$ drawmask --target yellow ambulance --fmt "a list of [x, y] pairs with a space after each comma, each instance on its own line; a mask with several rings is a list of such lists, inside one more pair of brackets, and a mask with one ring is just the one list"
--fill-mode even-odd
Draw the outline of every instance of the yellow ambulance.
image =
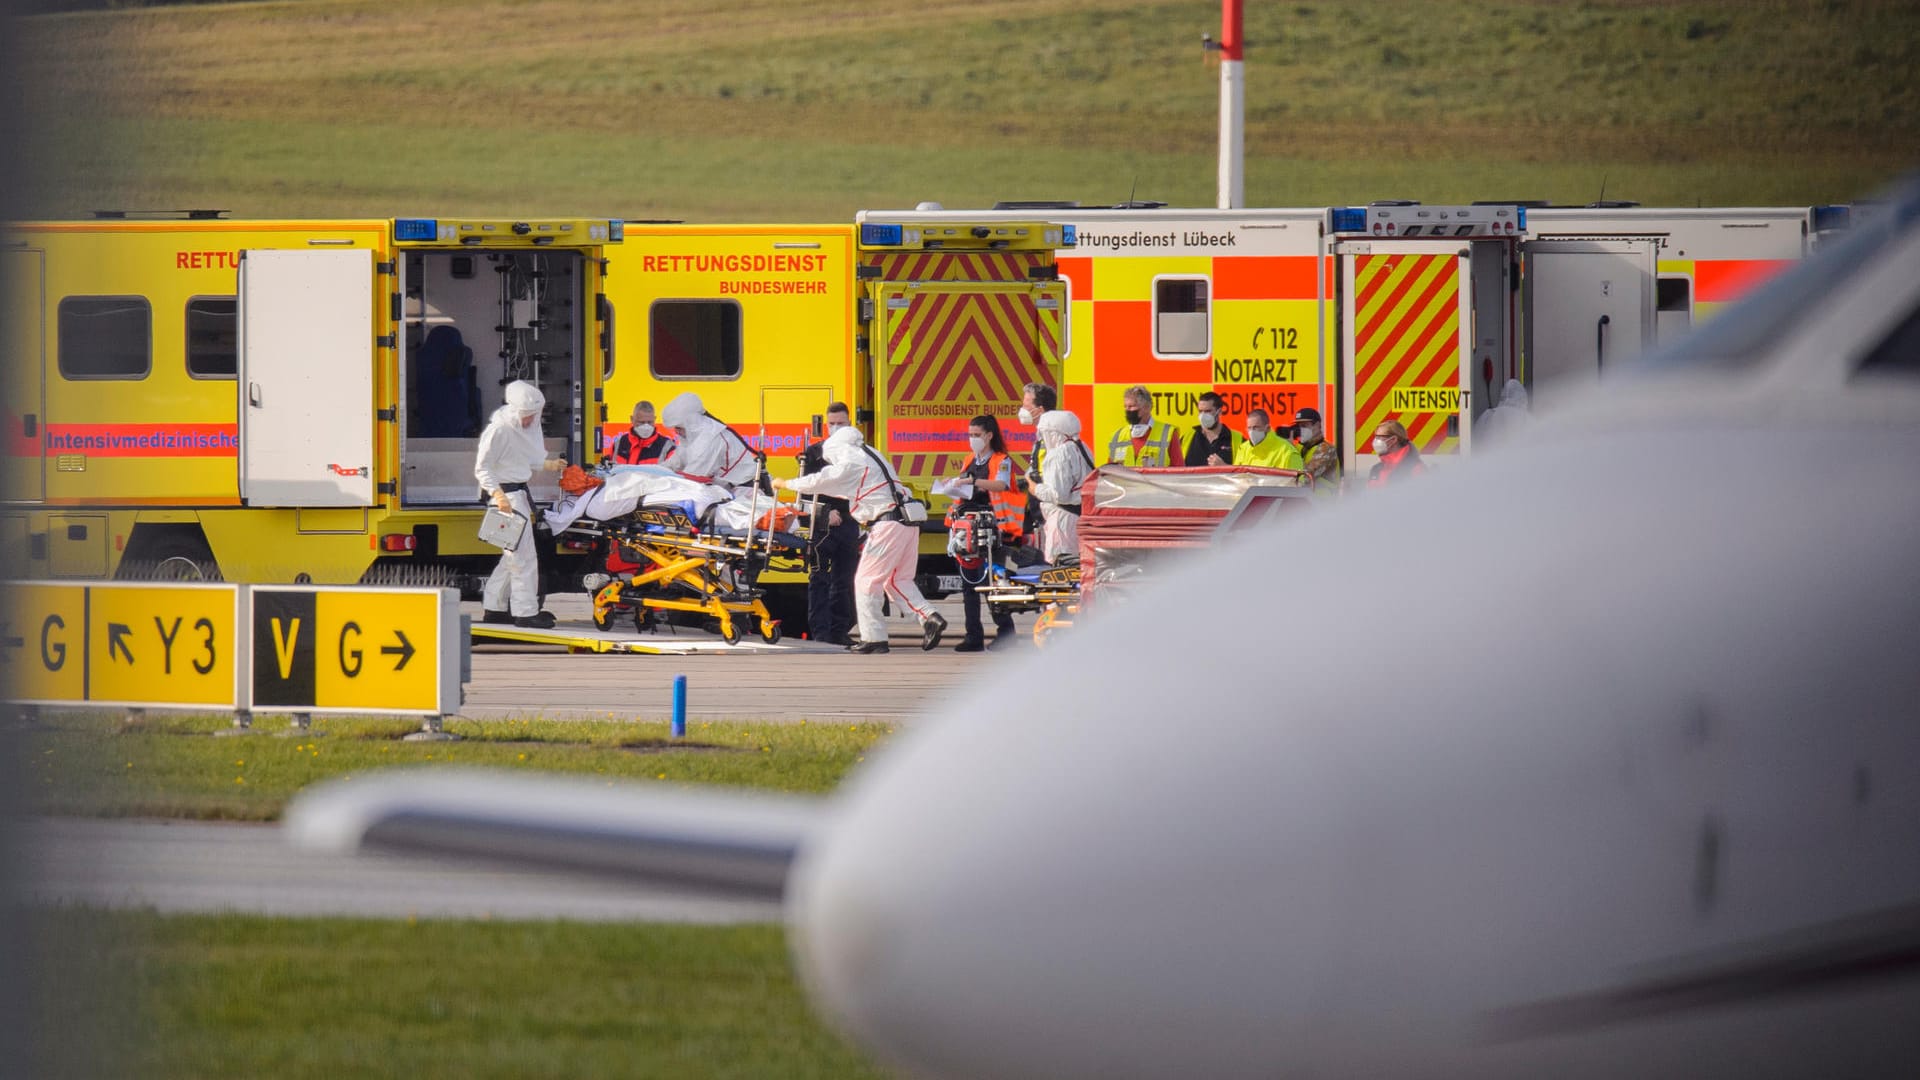
[[0, 372], [4, 372], [1, 538], [22, 574], [36, 578], [153, 574], [265, 582], [466, 584], [498, 555], [475, 536], [482, 509], [472, 467], [476, 440], [506, 381], [524, 379], [539, 385], [548, 403], [542, 423], [552, 452], [580, 462], [593, 447], [612, 330], [601, 284], [605, 256], [621, 238], [622, 222], [605, 219], [504, 219], [230, 220], [217, 211], [0, 225]]
[[[975, 414], [994, 414], [1023, 462], [1034, 433], [1016, 422], [1025, 383], [1059, 384], [1065, 294], [1054, 253], [1072, 248], [1072, 229], [1029, 219], [906, 221], [909, 216], [869, 213], [852, 224], [782, 225], [627, 224], [624, 242], [610, 253], [605, 288], [614, 347], [606, 383], [601, 449], [608, 453], [640, 400], [660, 408], [682, 392], [697, 392], [708, 411], [765, 451], [771, 472], [791, 476], [830, 402], [844, 402], [869, 440], [923, 498], [934, 480], [957, 473], [967, 450], [967, 420]], [[761, 579], [771, 609], [791, 626], [804, 625], [804, 582], [796, 575], [770, 572]], [[959, 588], [944, 559], [944, 530], [935, 516], [922, 541], [927, 588], [937, 593]]]

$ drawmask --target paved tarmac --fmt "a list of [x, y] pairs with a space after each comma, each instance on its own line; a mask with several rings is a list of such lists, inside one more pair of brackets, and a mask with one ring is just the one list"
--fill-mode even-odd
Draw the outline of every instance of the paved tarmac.
[[[1029, 616], [1017, 619], [1018, 645], [981, 654], [955, 654], [950, 647], [960, 640], [961, 606], [956, 599], [937, 604], [951, 626], [937, 650], [924, 653], [911, 620], [890, 619], [892, 652], [884, 655], [855, 655], [799, 643], [792, 649], [772, 651], [737, 650], [690, 656], [572, 653], [557, 647], [475, 643], [472, 677], [460, 715], [474, 719], [510, 717], [660, 719], [670, 715], [673, 678], [682, 673], [688, 677], [688, 716], [705, 719], [797, 720], [804, 718], [898, 721], [917, 715], [966, 677], [1032, 651]], [[584, 597], [553, 597], [547, 606], [565, 623], [590, 626]], [[682, 628], [677, 640], [719, 641], [716, 635]]]
[[29, 870], [25, 885], [30, 901], [156, 910], [165, 913], [239, 912], [276, 916], [331, 916], [642, 921], [711, 924], [778, 922], [782, 913], [776, 903], [689, 895], [585, 876], [509, 871], [464, 861], [371, 854], [350, 857], [315, 854], [290, 848], [275, 825], [45, 819], [26, 824], [19, 832]]
[[[696, 896], [595, 878], [508, 870], [462, 861], [372, 854], [348, 858], [297, 851], [285, 844], [276, 825], [46, 818], [23, 827], [32, 900], [175, 912], [238, 912], [266, 915], [663, 921], [708, 924], [779, 921], [782, 912], [774, 904]], [[463, 717], [660, 718], [669, 716], [674, 676], [689, 676], [689, 716], [707, 719], [798, 720], [804, 718], [903, 720], [916, 716], [969, 676], [1032, 653], [1026, 617], [1019, 620], [1019, 645], [980, 654], [955, 654], [962, 612], [957, 600], [937, 604], [953, 626], [939, 650], [924, 653], [910, 620], [890, 619], [894, 652], [866, 657], [808, 646], [767, 651], [730, 650], [693, 656], [573, 653], [552, 646], [475, 645]], [[590, 626], [584, 597], [551, 598], [549, 607], [565, 621]], [[683, 640], [719, 640], [712, 634], [682, 629]]]

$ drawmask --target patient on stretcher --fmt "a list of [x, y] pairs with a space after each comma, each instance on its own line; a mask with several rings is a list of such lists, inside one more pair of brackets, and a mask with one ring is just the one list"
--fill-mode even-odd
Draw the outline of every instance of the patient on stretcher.
[[[692, 523], [727, 534], [744, 534], [751, 530], [764, 534], [770, 523], [781, 532], [791, 521], [791, 508], [776, 507], [773, 498], [748, 491], [735, 495], [720, 487], [695, 481], [656, 464], [618, 465], [607, 472], [603, 484], [575, 493], [568, 493], [543, 513], [548, 526], [557, 533], [585, 518], [601, 522], [618, 521], [643, 508], [683, 508]], [[776, 543], [804, 544], [804, 538], [777, 535]]]

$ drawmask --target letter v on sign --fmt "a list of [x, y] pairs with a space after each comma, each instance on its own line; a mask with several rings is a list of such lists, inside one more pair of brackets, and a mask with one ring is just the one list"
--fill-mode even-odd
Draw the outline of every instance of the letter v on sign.
[[315, 690], [315, 597], [313, 592], [262, 588], [252, 589], [252, 703], [257, 707], [312, 707]]
[[294, 646], [302, 619], [294, 616], [290, 621], [290, 627], [279, 618], [270, 619], [274, 640], [275, 655], [280, 678], [284, 680], [290, 678], [295, 657]]

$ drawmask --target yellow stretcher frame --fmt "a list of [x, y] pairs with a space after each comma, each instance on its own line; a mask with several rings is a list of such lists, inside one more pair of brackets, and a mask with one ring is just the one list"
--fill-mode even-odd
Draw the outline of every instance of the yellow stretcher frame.
[[[615, 580], [597, 590], [593, 598], [593, 624], [602, 631], [609, 631], [615, 617], [623, 611], [633, 611], [637, 631], [643, 630], [651, 610], [695, 612], [717, 620], [721, 637], [730, 645], [738, 643], [743, 635], [734, 622], [735, 615], [745, 615], [758, 622], [757, 633], [766, 644], [777, 644], [782, 636], [780, 623], [772, 618], [757, 590], [748, 589], [747, 599], [728, 598], [711, 572], [712, 553], [734, 554], [730, 551], [692, 538], [669, 535], [616, 538], [615, 542], [637, 554], [635, 561], [651, 564], [652, 568], [624, 580]], [[668, 596], [643, 594], [640, 590], [649, 586], [667, 589], [678, 587], [690, 590], [699, 599], [676, 599]]]

